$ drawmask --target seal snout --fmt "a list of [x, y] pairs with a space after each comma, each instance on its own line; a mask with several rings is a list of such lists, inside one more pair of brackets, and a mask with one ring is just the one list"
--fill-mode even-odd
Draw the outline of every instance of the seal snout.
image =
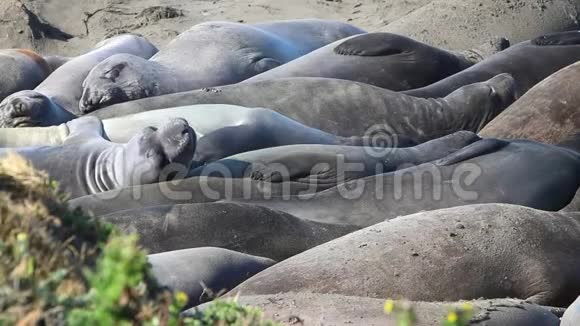
[[174, 118], [164, 125], [158, 130], [158, 134], [161, 144], [169, 162], [176, 163], [180, 163], [188, 166], [192, 160], [196, 145], [196, 136], [194, 131], [186, 120], [181, 118]]
[[39, 125], [37, 121], [37, 115], [41, 113], [41, 110], [46, 98], [42, 94], [32, 91], [21, 91], [10, 96], [0, 103], [0, 127], [5, 128], [28, 127]]

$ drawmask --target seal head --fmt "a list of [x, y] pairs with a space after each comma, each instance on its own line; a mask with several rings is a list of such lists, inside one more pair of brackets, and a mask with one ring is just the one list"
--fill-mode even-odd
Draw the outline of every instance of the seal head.
[[26, 90], [12, 94], [0, 103], [0, 127], [5, 128], [48, 126], [57, 125], [73, 119], [77, 117], [64, 109], [45, 95], [36, 91], [30, 90]]

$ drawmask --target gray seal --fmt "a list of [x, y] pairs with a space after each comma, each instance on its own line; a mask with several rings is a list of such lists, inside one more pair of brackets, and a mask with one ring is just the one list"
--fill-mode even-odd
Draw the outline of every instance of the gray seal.
[[[259, 307], [264, 314], [264, 319], [290, 324], [294, 322], [304, 325], [318, 325], [322, 319], [327, 325], [340, 325], [346, 323], [356, 321], [356, 324], [368, 326], [400, 326], [395, 316], [384, 313], [385, 299], [329, 294], [301, 292], [290, 292], [270, 295], [242, 295], [237, 298], [238, 304]], [[467, 304], [472, 310], [473, 315], [470, 320], [470, 325], [477, 325], [481, 323], [486, 326], [559, 326], [559, 319], [547, 309], [521, 300], [511, 299], [492, 299], [486, 300], [451, 302], [413, 302], [398, 301], [396, 306], [411, 307], [416, 318], [415, 326], [440, 326], [450, 311], [463, 310]], [[209, 303], [183, 312], [184, 316], [196, 316], [198, 312], [207, 308]]]
[[546, 212], [513, 205], [489, 204], [458, 207], [420, 213], [402, 217], [375, 225], [322, 245], [279, 263], [256, 275], [232, 290], [230, 294], [256, 295], [297, 292], [329, 293], [376, 298], [402, 298], [419, 301], [446, 301], [503, 298], [517, 298], [535, 304], [559, 307], [570, 305], [580, 291], [580, 258], [576, 253], [580, 245], [580, 214]]
[[364, 31], [348, 24], [324, 20], [292, 20], [288, 21], [277, 21], [252, 25], [226, 22], [207, 22], [196, 25], [181, 34], [148, 61], [131, 55], [116, 55], [95, 66], [83, 83], [83, 93], [79, 108], [85, 113], [114, 104], [147, 97], [180, 92], [209, 87], [236, 83], [288, 62], [327, 44], [352, 35], [364, 33]]
[[508, 73], [514, 77], [517, 87], [517, 95], [522, 96], [532, 87], [557, 71], [580, 60], [580, 30], [544, 35], [531, 40], [522, 42], [493, 55], [481, 62], [452, 76], [446, 78], [431, 85], [421, 88], [403, 92], [408, 95], [427, 98], [434, 98], [446, 96], [455, 90], [465, 85], [483, 81], [502, 73]]
[[373, 86], [351, 81], [322, 78], [292, 78], [252, 82], [181, 93], [164, 95], [116, 105], [96, 111], [90, 114], [105, 119], [164, 108], [186, 105], [215, 103], [268, 108], [308, 126], [333, 134], [347, 137], [367, 135], [377, 131], [406, 138], [410, 142], [419, 143], [441, 137], [460, 130], [478, 131], [515, 100], [515, 90], [513, 78], [505, 73], [494, 77], [488, 81], [462, 87], [445, 98], [437, 99], [426, 99], [416, 98]]
[[52, 179], [59, 182], [61, 190], [69, 194], [73, 198], [139, 184], [152, 183], [159, 180], [163, 168], [172, 163], [189, 166], [195, 147], [195, 135], [184, 119], [175, 119], [165, 123], [159, 130], [151, 127], [144, 129], [125, 144], [119, 144], [113, 143], [103, 138], [102, 123], [95, 117], [86, 117], [75, 120], [71, 126], [70, 134], [61, 146], [54, 146], [24, 147], [15, 149], [0, 149], [0, 157], [12, 151], [30, 161], [34, 167], [47, 172]]
[[300, 219], [285, 213], [253, 205], [230, 203], [206, 203], [202, 204], [193, 204], [158, 206], [148, 208], [122, 211], [98, 217], [99, 219], [111, 223], [123, 232], [139, 234], [139, 244], [150, 253], [158, 253], [167, 251], [201, 247], [217, 247], [269, 258], [280, 261], [324, 243], [357, 230], [357, 227], [319, 223]]
[[396, 91], [400, 91], [424, 87], [472, 66], [474, 62], [462, 55], [453, 53], [424, 44], [403, 36], [387, 33], [369, 33], [354, 36], [332, 43], [288, 63], [248, 79], [243, 82], [293, 77], [319, 77], [341, 79], [356, 81]]
[[0, 127], [45, 126], [53, 125], [68, 121], [81, 114], [78, 107], [78, 102], [82, 93], [81, 84], [91, 69], [100, 62], [113, 54], [122, 53], [130, 53], [147, 59], [157, 52], [155, 46], [145, 39], [134, 35], [121, 35], [98, 43], [94, 49], [67, 62], [57, 69], [39, 85], [35, 89], [14, 93], [0, 102]]
[[184, 291], [188, 296], [189, 300], [184, 308], [188, 308], [213, 299], [217, 295], [232, 288], [243, 281], [261, 271], [273, 265], [274, 261], [266, 258], [253, 256], [219, 248], [205, 247], [180, 250], [148, 255], [148, 260], [151, 265], [153, 274], [160, 284], [169, 288], [174, 291]]
[[172, 204], [213, 202], [221, 200], [234, 201], [258, 205], [285, 212], [300, 218], [312, 220], [323, 223], [367, 226], [400, 216], [436, 209], [482, 203], [503, 203], [520, 205], [550, 211], [557, 211], [569, 204], [580, 186], [580, 154], [565, 148], [523, 140], [506, 141], [494, 139], [482, 139], [437, 161], [347, 182], [321, 192], [314, 191], [309, 183], [294, 182], [281, 184], [245, 179], [235, 179], [219, 177], [194, 177], [174, 182], [138, 186], [81, 198], [69, 202], [72, 207], [83, 207], [100, 215], [121, 210]]

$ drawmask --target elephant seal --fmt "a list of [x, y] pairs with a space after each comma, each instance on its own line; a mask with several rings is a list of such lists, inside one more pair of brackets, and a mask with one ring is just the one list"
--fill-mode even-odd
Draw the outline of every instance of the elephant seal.
[[195, 135], [184, 119], [173, 119], [166, 123], [161, 129], [146, 128], [136, 135], [126, 144], [118, 144], [112, 143], [103, 138], [102, 123], [95, 117], [84, 117], [76, 120], [70, 124], [70, 134], [61, 146], [42, 146], [0, 150], [0, 157], [10, 152], [15, 152], [31, 162], [34, 167], [47, 172], [52, 179], [58, 181], [62, 190], [70, 194], [72, 198], [144, 183], [152, 183], [158, 181], [163, 168], [171, 163], [189, 165], [195, 148]]
[[[352, 225], [367, 226], [378, 223], [384, 220], [421, 211], [480, 203], [508, 203], [552, 211], [560, 210], [569, 203], [580, 186], [580, 155], [569, 150], [550, 145], [521, 140], [507, 141], [495, 139], [482, 139], [433, 163], [422, 164], [418, 166], [347, 182], [319, 193], [269, 199], [243, 198], [244, 202], [255, 204], [286, 212], [295, 216], [324, 223], [342, 223]], [[537, 164], [549, 156], [550, 164]], [[553, 171], [552, 166], [558, 161], [558, 171]], [[240, 201], [238, 197], [232, 201]]]
[[[322, 320], [325, 325], [336, 325], [353, 323], [369, 326], [395, 326], [400, 325], [396, 319], [384, 313], [385, 300], [372, 298], [348, 296], [338, 294], [304, 293], [289, 292], [269, 295], [256, 295], [246, 296], [242, 294], [237, 300], [238, 304], [258, 307], [264, 314], [264, 318], [288, 325], [300, 323], [302, 325], [319, 325]], [[397, 305], [408, 306], [412, 309], [416, 318], [415, 326], [440, 326], [450, 312], [468, 306], [473, 310], [469, 325], [477, 325], [482, 322], [487, 326], [559, 326], [559, 319], [543, 307], [520, 300], [510, 299], [493, 299], [489, 300], [465, 301], [459, 302], [414, 302], [398, 303]], [[194, 316], [205, 309], [209, 303], [186, 311], [181, 315], [188, 316]]]
[[568, 308], [562, 317], [560, 326], [575, 326], [580, 324], [580, 297], [578, 297]]
[[247, 178], [275, 183], [296, 182], [307, 184], [317, 191], [335, 186], [341, 183], [369, 176], [388, 172], [441, 159], [481, 139], [471, 132], [461, 131], [453, 134], [412, 147], [406, 148], [382, 148], [327, 145], [292, 145], [268, 148], [234, 155], [199, 167], [190, 172], [189, 176], [218, 176], [232, 178]]
[[576, 81], [580, 71], [580, 63], [575, 63], [555, 73], [536, 85], [481, 130], [480, 135], [485, 137], [508, 138], [520, 138], [534, 140], [546, 143], [559, 144], [580, 131], [580, 97]]
[[500, 73], [508, 73], [515, 78], [518, 96], [522, 96], [531, 88], [542, 80], [563, 68], [580, 60], [580, 31], [565, 32], [550, 34], [538, 37], [532, 40], [522, 42], [491, 56], [485, 60], [451, 76], [425, 87], [403, 92], [408, 95], [427, 98], [434, 98], [446, 96], [463, 85], [470, 84], [486, 80]]
[[61, 66], [32, 91], [29, 90], [15, 93], [0, 102], [0, 127], [43, 126], [53, 125], [68, 121], [81, 114], [78, 108], [78, 102], [82, 93], [81, 84], [91, 69], [97, 64], [113, 54], [120, 53], [127, 53], [148, 58], [157, 52], [156, 47], [144, 38], [133, 35], [121, 35], [98, 43], [92, 51], [74, 58]]
[[554, 306], [568, 306], [580, 292], [580, 258], [577, 254], [580, 244], [580, 214], [546, 212], [513, 205], [488, 204], [468, 206], [425, 212], [398, 218], [363, 229], [327, 243], [288, 259], [256, 275], [232, 290], [230, 294], [256, 295], [295, 292], [328, 293], [376, 298], [405, 298], [418, 301], [446, 301], [503, 298], [518, 298], [534, 304]]
[[515, 100], [514, 79], [506, 73], [492, 78], [486, 82], [465, 86], [443, 99], [424, 99], [416, 98], [373, 86], [351, 81], [322, 78], [289, 78], [238, 84], [209, 89], [160, 96], [111, 106], [89, 114], [105, 119], [169, 107], [196, 104], [208, 104], [215, 103], [268, 108], [306, 125], [333, 134], [347, 137], [369, 134], [378, 131], [404, 137], [412, 143], [419, 143], [441, 137], [459, 130], [478, 131], [489, 121]]
[[506, 141], [494, 139], [482, 139], [440, 160], [418, 166], [347, 182], [321, 192], [313, 191], [311, 184], [298, 182], [272, 183], [248, 179], [232, 179], [202, 176], [171, 182], [131, 187], [76, 199], [69, 202], [72, 208], [81, 207], [100, 215], [126, 209], [185, 203], [198, 203], [220, 201], [240, 202], [262, 206], [288, 213], [297, 217], [323, 223], [355, 225], [363, 227], [401, 216], [428, 210], [482, 203], [504, 203], [521, 205], [544, 210], [557, 211], [569, 204], [580, 185], [580, 154], [564, 148], [530, 141]]
[[194, 204], [159, 206], [142, 209], [122, 211], [99, 217], [100, 220], [111, 223], [124, 232], [138, 234], [140, 245], [151, 253], [199, 247], [217, 247], [269, 258], [279, 261], [286, 259], [321, 244], [357, 230], [358, 227], [317, 223], [297, 218], [288, 214], [253, 205], [229, 203], [207, 203], [205, 204]]
[[399, 35], [387, 33], [369, 33], [354, 36], [332, 43], [283, 65], [248, 79], [243, 82], [293, 77], [319, 77], [341, 79], [356, 81], [396, 91], [400, 91], [424, 87], [472, 66], [474, 62], [464, 56], [436, 48]]
[[[232, 155], [263, 148], [297, 144], [325, 144], [330, 145], [375, 146], [372, 139], [365, 137], [340, 137], [308, 127], [271, 110], [259, 108], [250, 108], [228, 105], [215, 105], [211, 104], [180, 107], [149, 111], [122, 117], [104, 120], [103, 125], [105, 137], [113, 142], [125, 143], [147, 126], [160, 127], [168, 118], [178, 118], [186, 120], [196, 133], [198, 140], [194, 159], [196, 163], [194, 167]], [[16, 147], [48, 145], [61, 145], [68, 136], [70, 132], [69, 124], [77, 123], [73, 120], [60, 125], [47, 127], [9, 128], [0, 129], [0, 147]], [[397, 146], [411, 145], [413, 143], [397, 137]], [[383, 145], [392, 145], [387, 142]], [[379, 150], [371, 148], [368, 150]]]
[[52, 71], [51, 67], [48, 64], [40, 55], [32, 51], [23, 49], [4, 49], [0, 51], [0, 76], [3, 76], [0, 80], [0, 102], [12, 94], [22, 90], [33, 89], [48, 77]]
[[205, 247], [201, 248], [187, 249], [148, 255], [148, 260], [151, 265], [153, 274], [162, 286], [166, 286], [174, 291], [183, 291], [188, 295], [189, 301], [184, 308], [188, 308], [213, 299], [212, 294], [218, 295], [221, 291], [230, 289], [255, 274], [273, 265], [274, 261], [267, 258], [252, 256], [218, 248]]
[[82, 112], [87, 113], [106, 106], [147, 97], [236, 83], [293, 60], [320, 47], [349, 36], [366, 32], [351, 25], [334, 21], [320, 20], [289, 20], [250, 25], [226, 22], [207, 22], [196, 25], [181, 34], [148, 61], [126, 54], [113, 56], [93, 68], [83, 83], [83, 94], [79, 105]]
[[469, 49], [497, 36], [502, 36], [515, 43], [531, 39], [542, 34], [578, 29], [579, 25], [575, 14], [580, 11], [580, 3], [571, 0], [529, 1], [491, 1], [469, 0], [436, 0], [430, 1], [420, 8], [395, 20], [386, 26], [381, 26], [381, 31], [405, 35], [434, 46], [455, 50]]
[[46, 62], [52, 70], [53, 71], [54, 71], [59, 68], [66, 63], [75, 58], [73, 57], [67, 57], [56, 55], [48, 55], [50, 56], [45, 56], [43, 57]]

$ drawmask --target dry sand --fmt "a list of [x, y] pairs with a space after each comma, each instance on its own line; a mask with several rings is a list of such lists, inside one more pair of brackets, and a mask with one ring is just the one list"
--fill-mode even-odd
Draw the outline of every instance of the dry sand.
[[462, 50], [479, 45], [495, 36], [507, 37], [512, 43], [538, 36], [543, 33], [577, 28], [580, 0], [0, 0], [0, 48], [31, 48], [43, 54], [76, 55], [86, 51], [104, 38], [121, 33], [130, 32], [145, 36], [158, 46], [163, 46], [179, 33], [200, 22], [215, 20], [237, 21], [250, 23], [271, 20], [311, 18], [331, 19], [349, 22], [369, 31], [388, 31], [410, 36], [430, 44], [454, 50]]

